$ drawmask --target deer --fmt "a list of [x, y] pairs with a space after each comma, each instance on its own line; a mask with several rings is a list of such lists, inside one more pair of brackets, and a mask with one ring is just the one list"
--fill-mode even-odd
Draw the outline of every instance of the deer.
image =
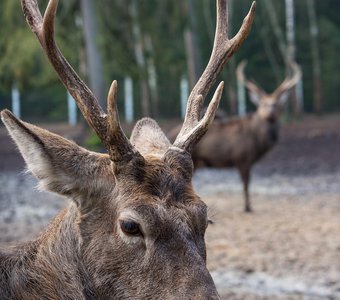
[[248, 89], [250, 99], [257, 107], [256, 111], [243, 117], [235, 117], [229, 120], [224, 118], [215, 120], [208, 132], [197, 145], [192, 154], [193, 161], [196, 168], [202, 167], [225, 168], [236, 168], [238, 171], [243, 184], [244, 201], [244, 211], [248, 213], [253, 212], [249, 194], [249, 187], [251, 168], [257, 162], [277, 144], [279, 136], [279, 118], [282, 107], [286, 102], [291, 90], [301, 78], [301, 72], [299, 66], [293, 62], [289, 63], [292, 72], [292, 76], [287, 76], [283, 82], [273, 92], [269, 94], [259, 87], [253, 82], [245, 78], [244, 71], [247, 61], [242, 61], [238, 66], [236, 71], [238, 80]]
[[204, 100], [224, 66], [243, 43], [249, 33], [254, 19], [256, 5], [254, 1], [239, 31], [233, 38], [228, 38], [228, 0], [216, 0], [217, 22], [213, 50], [205, 70], [189, 95], [184, 124], [174, 143], [171, 144], [156, 122], [148, 117], [137, 122], [128, 140], [120, 125], [117, 104], [117, 82], [113, 81], [108, 93], [106, 113], [100, 106], [98, 100], [69, 64], [56, 44], [54, 34], [58, 0], [49, 0], [46, 10], [42, 17], [36, 0], [21, 0], [22, 8], [27, 22], [60, 79], [75, 100], [86, 121], [98, 136], [105, 147], [107, 153], [98, 153], [87, 150], [60, 136], [16, 118], [9, 110], [2, 110], [1, 118], [23, 157], [29, 170], [37, 179], [41, 188], [69, 199], [69, 205], [57, 215], [46, 229], [35, 239], [0, 250], [0, 299], [191, 299], [221, 299], [206, 265], [206, 247], [204, 237], [208, 223], [207, 206], [194, 191], [192, 185], [193, 164], [191, 154], [195, 145], [206, 132], [213, 119], [221, 98], [224, 82], [218, 85], [203, 118], [199, 117]]

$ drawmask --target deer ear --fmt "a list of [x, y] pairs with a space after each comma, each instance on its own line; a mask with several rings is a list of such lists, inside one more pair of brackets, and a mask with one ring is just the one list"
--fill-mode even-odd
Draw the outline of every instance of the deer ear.
[[168, 139], [155, 121], [149, 118], [145, 118], [136, 123], [131, 136], [130, 140], [132, 144], [144, 157], [149, 155], [153, 156], [162, 157], [171, 145]]
[[105, 186], [108, 188], [113, 185], [114, 177], [110, 160], [107, 155], [90, 152], [72, 142], [67, 140], [60, 136], [38, 127], [22, 121], [18, 119], [8, 110], [1, 111], [2, 120], [19, 149], [29, 169], [39, 181], [39, 186], [50, 191], [66, 196], [74, 196], [77, 194], [88, 194], [102, 190]]
[[263, 96], [251, 90], [249, 90], [249, 97], [252, 103], [256, 106], [258, 106], [261, 100], [261, 96]]

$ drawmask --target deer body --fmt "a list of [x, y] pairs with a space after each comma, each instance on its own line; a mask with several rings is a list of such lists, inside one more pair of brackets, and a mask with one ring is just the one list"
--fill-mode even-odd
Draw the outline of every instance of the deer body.
[[36, 0], [20, 0], [28, 24], [37, 37], [51, 64], [67, 89], [73, 97], [87, 122], [104, 144], [108, 154], [91, 152], [62, 137], [20, 120], [7, 110], [1, 111], [1, 118], [24, 158], [30, 172], [38, 179], [40, 188], [56, 193], [71, 200], [69, 206], [57, 216], [44, 233], [35, 240], [9, 249], [0, 249], [0, 299], [22, 300], [39, 299], [97, 299], [101, 300], [118, 299], [220, 299], [206, 264], [206, 251], [204, 237], [208, 222], [206, 204], [194, 193], [191, 182], [193, 169], [191, 153], [194, 146], [206, 132], [213, 119], [223, 92], [223, 82], [219, 84], [203, 118], [198, 118], [205, 98], [223, 67], [243, 42], [250, 30], [256, 12], [254, 3], [238, 34], [230, 41], [227, 35], [228, 24], [227, 0], [217, 0], [217, 27], [213, 51], [207, 67], [189, 97], [185, 121], [175, 141], [172, 145], [154, 120], [146, 118], [136, 124], [129, 140], [120, 127], [117, 105], [117, 82], [113, 81], [108, 94], [107, 112], [103, 111], [94, 95], [70, 66], [56, 44], [54, 37], [54, 21], [59, 0], [50, 0], [42, 17]]
[[297, 83], [301, 76], [299, 68], [296, 64], [292, 64], [293, 71], [293, 75], [289, 77], [271, 94], [266, 93], [252, 82], [245, 79], [243, 72], [246, 63], [241, 63], [237, 71], [238, 79], [243, 82], [249, 91], [250, 98], [257, 107], [256, 112], [243, 117], [236, 117], [231, 120], [218, 119], [213, 123], [208, 132], [197, 145], [193, 152], [193, 159], [195, 167], [199, 167], [204, 166], [208, 167], [223, 168], [234, 167], [238, 170], [243, 183], [244, 197], [245, 199], [244, 212], [251, 212], [252, 208], [249, 195], [249, 190], [250, 174], [252, 166], [259, 160], [277, 143], [279, 136], [279, 117], [281, 108], [288, 96], [291, 88]]
[[94, 290], [83, 284], [88, 281], [81, 282], [80, 278], [86, 278], [86, 271], [82, 270], [83, 264], [82, 264], [79, 241], [74, 237], [78, 236], [71, 208], [67, 211], [64, 211], [58, 215], [43, 234], [37, 240], [13, 247], [9, 250], [0, 252], [0, 289], [1, 299], [45, 299], [92, 299], [88, 297]]
[[216, 168], [235, 167], [239, 169], [249, 167], [263, 157], [277, 142], [279, 133], [279, 126], [278, 121], [269, 121], [261, 119], [257, 114], [251, 114], [244, 117], [233, 120], [218, 120], [213, 123], [209, 129], [209, 133], [203, 137], [193, 152], [193, 159], [195, 167], [199, 167], [203, 166]]
[[238, 170], [244, 185], [245, 206], [244, 210], [248, 212], [252, 211], [248, 190], [250, 178], [250, 172], [253, 165], [259, 160], [275, 145], [278, 140], [279, 134], [279, 124], [277, 120], [267, 120], [263, 119], [256, 113], [240, 118], [236, 118], [233, 120], [216, 120], [211, 126], [208, 133], [201, 140], [194, 150], [192, 155], [195, 168], [203, 167], [222, 168], [235, 168]]

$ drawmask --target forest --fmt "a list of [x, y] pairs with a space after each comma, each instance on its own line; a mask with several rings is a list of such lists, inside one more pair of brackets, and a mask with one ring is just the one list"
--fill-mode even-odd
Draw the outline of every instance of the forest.
[[[107, 0], [96, 1], [88, 0], [60, 1], [57, 16], [56, 32], [58, 45], [71, 64], [91, 87], [101, 103], [104, 103], [112, 79], [118, 79], [120, 113], [124, 111], [124, 84], [129, 80], [133, 85], [134, 119], [144, 115], [159, 118], [180, 118], [181, 81], [186, 78], [191, 86], [196, 82], [207, 62], [213, 43], [215, 23], [215, 1], [201, 0], [169, 1]], [[247, 40], [228, 65], [220, 78], [227, 83], [221, 105], [230, 115], [237, 114], [237, 85], [235, 71], [239, 62], [244, 59], [248, 60], [247, 76], [269, 93], [285, 78], [287, 53], [291, 50], [303, 73], [303, 99], [302, 110], [307, 113], [326, 113], [340, 110], [340, 87], [338, 73], [340, 66], [338, 55], [340, 51], [340, 2], [336, 0], [313, 1], [309, 0], [283, 1], [257, 0], [257, 9], [255, 23]], [[67, 110], [66, 91], [54, 73], [22, 16], [20, 1], [2, 0], [0, 4], [0, 24], [2, 31], [0, 38], [0, 109], [11, 106], [12, 89], [20, 90], [22, 117], [29, 120], [66, 121]], [[232, 36], [239, 27], [250, 6], [251, 0], [239, 1], [230, 1], [230, 24], [229, 35]], [[290, 1], [294, 10], [293, 44], [287, 41], [286, 6]], [[248, 102], [246, 111], [251, 111], [255, 108]], [[42, 8], [48, 2], [40, 0]]]

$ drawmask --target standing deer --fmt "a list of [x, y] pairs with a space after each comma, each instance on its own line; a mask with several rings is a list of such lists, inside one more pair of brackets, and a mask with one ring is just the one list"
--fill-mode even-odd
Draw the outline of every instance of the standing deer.
[[218, 168], [233, 167], [237, 168], [240, 174], [243, 184], [245, 203], [244, 208], [245, 212], [252, 212], [252, 207], [250, 201], [248, 188], [249, 188], [250, 173], [252, 166], [268, 152], [278, 142], [279, 128], [279, 121], [278, 119], [281, 107], [286, 101], [289, 95], [291, 88], [295, 86], [301, 77], [301, 73], [299, 67], [294, 63], [291, 64], [293, 75], [285, 79], [273, 93], [268, 94], [252, 82], [245, 79], [244, 70], [246, 63], [242, 61], [237, 68], [237, 77], [245, 85], [249, 92], [250, 99], [257, 107], [256, 112], [247, 116], [233, 119], [229, 121], [217, 120], [213, 123], [208, 132], [197, 145], [193, 152], [192, 156], [195, 167], [205, 166]]
[[117, 83], [113, 81], [108, 96], [107, 114], [103, 111], [94, 95], [70, 66], [55, 43], [54, 24], [58, 0], [50, 0], [43, 18], [36, 0], [21, 0], [23, 11], [30, 28], [36, 35], [51, 64], [67, 89], [73, 97], [87, 122], [101, 139], [108, 153], [101, 154], [88, 151], [72, 142], [38, 127], [19, 120], [8, 110], [1, 111], [1, 118], [24, 158], [30, 171], [36, 176], [41, 187], [70, 199], [70, 205], [60, 213], [37, 239], [0, 252], [0, 299], [202, 299], [219, 299], [214, 283], [206, 267], [205, 231], [208, 223], [206, 206], [194, 192], [191, 183], [193, 168], [191, 153], [194, 146], [205, 133], [212, 122], [222, 94], [223, 81], [218, 87], [203, 118], [198, 117], [205, 97], [215, 82], [224, 65], [241, 45], [250, 31], [255, 12], [254, 2], [240, 30], [234, 38], [228, 39], [227, 0], [217, 0], [217, 25], [214, 46], [210, 60], [205, 70], [189, 96], [185, 120], [182, 128], [174, 143], [170, 143], [155, 121], [145, 118], [137, 123], [129, 141], [122, 130], [119, 121], [116, 101]]

